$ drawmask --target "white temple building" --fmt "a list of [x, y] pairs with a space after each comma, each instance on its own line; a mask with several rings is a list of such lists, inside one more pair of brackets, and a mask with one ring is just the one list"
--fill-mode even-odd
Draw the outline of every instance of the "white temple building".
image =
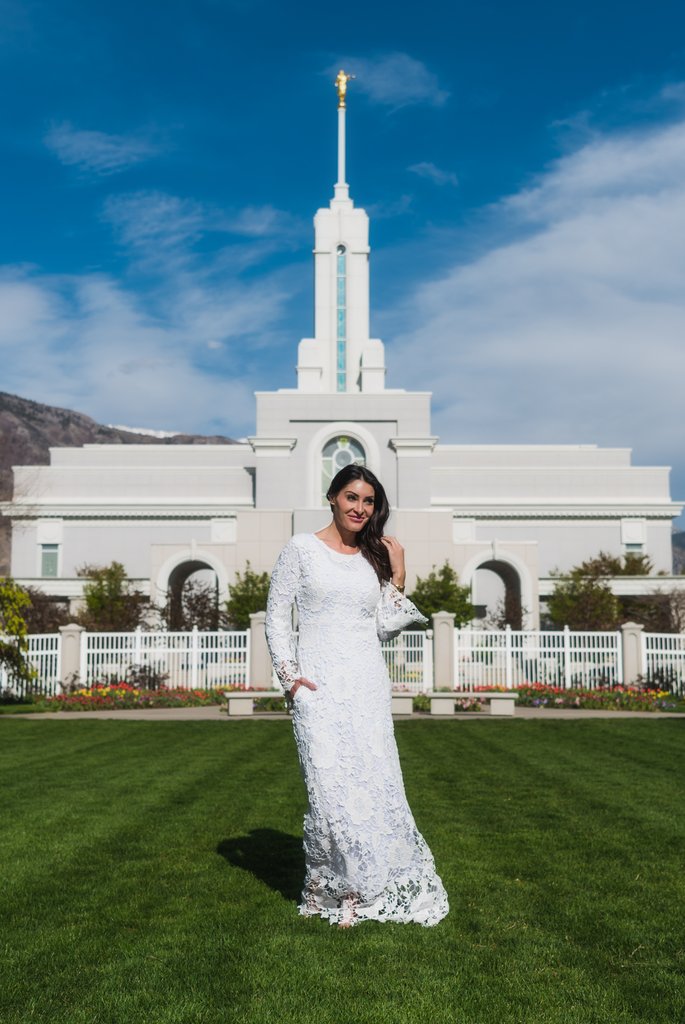
[[[367, 214], [351, 200], [345, 172], [345, 97], [343, 88], [339, 108], [338, 180], [328, 207], [318, 210], [314, 219], [315, 335], [299, 342], [296, 388], [256, 393], [256, 433], [242, 444], [205, 446], [103, 445], [52, 449], [50, 466], [15, 467], [15, 495], [4, 511], [12, 518], [12, 575], [21, 582], [73, 600], [82, 592], [78, 566], [119, 561], [155, 602], [161, 603], [198, 569], [214, 570], [222, 595], [248, 560], [255, 571], [270, 571], [281, 548], [293, 533], [320, 529], [329, 519], [325, 493], [331, 477], [350, 460], [366, 464], [384, 482], [393, 511], [390, 528], [407, 549], [409, 591], [415, 579], [448, 561], [471, 588], [476, 605], [494, 601], [497, 585], [522, 609], [520, 627], [537, 628], [541, 600], [552, 591], [551, 571], [565, 570], [602, 550], [617, 555], [639, 550], [652, 558], [655, 574], [672, 572], [671, 529], [683, 506], [670, 498], [668, 467], [633, 467], [630, 450], [581, 445], [441, 445], [431, 431], [431, 393], [386, 389], [384, 344], [369, 336], [369, 223]], [[664, 584], [664, 577], [617, 580], [617, 593], [644, 593]]]

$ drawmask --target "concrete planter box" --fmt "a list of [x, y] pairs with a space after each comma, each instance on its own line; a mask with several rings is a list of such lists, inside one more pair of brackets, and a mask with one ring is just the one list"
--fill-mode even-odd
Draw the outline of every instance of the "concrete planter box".
[[399, 693], [393, 693], [391, 707], [392, 714], [403, 715], [411, 715], [413, 711], [413, 697], [411, 694]]

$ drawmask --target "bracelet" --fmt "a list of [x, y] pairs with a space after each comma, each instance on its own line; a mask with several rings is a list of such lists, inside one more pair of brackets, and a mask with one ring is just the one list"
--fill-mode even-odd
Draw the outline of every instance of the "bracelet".
[[399, 591], [403, 595], [405, 591], [405, 586], [398, 586], [394, 584], [392, 585], [396, 587], [394, 588]]

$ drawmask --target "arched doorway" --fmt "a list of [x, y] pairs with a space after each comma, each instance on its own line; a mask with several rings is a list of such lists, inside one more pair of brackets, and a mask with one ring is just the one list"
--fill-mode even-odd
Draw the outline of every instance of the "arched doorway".
[[169, 630], [186, 630], [195, 625], [203, 629], [218, 629], [220, 620], [219, 597], [219, 582], [216, 570], [206, 562], [199, 559], [189, 559], [178, 564], [171, 572], [168, 578], [166, 606], [166, 617]]
[[497, 628], [502, 628], [507, 625], [516, 630], [522, 630], [525, 610], [522, 603], [521, 579], [515, 567], [508, 562], [493, 557], [478, 564], [474, 573], [473, 584], [476, 604], [486, 609], [485, 618], [488, 624]]

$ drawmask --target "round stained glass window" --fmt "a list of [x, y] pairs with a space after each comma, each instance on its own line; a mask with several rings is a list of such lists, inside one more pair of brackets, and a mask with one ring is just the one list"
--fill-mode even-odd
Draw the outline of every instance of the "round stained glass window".
[[359, 442], [352, 438], [345, 436], [338, 436], [328, 441], [322, 450], [322, 504], [327, 504], [326, 494], [335, 475], [342, 469], [349, 465], [365, 465], [365, 451]]

